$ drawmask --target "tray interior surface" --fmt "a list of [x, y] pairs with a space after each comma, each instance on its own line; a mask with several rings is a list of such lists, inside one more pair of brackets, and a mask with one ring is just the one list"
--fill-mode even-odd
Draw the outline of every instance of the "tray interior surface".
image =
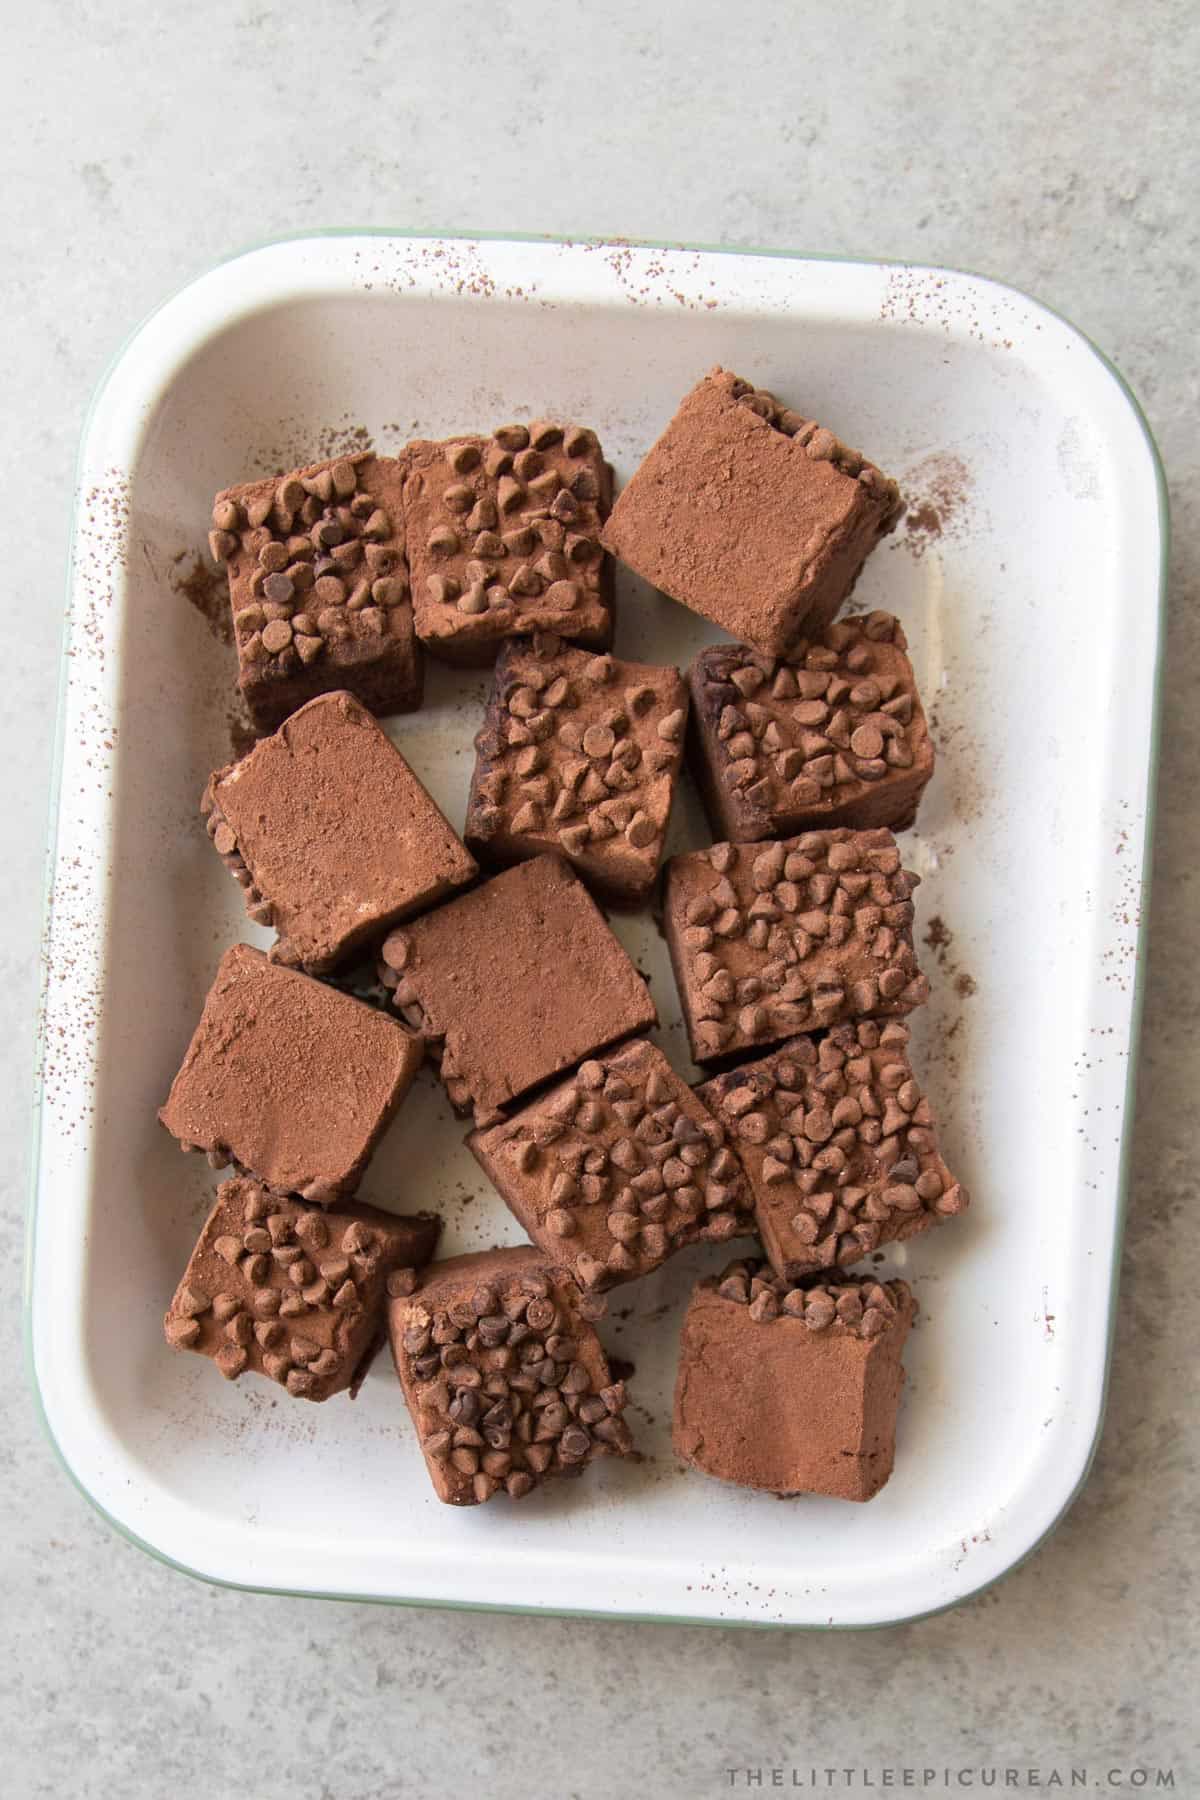
[[[227, 265], [207, 328], [139, 373], [135, 341], [94, 421], [81, 490], [50, 966], [33, 1327], [34, 1357], [50, 1425], [77, 1477], [124, 1528], [174, 1560], [219, 1579], [315, 1592], [769, 1622], [872, 1623], [945, 1605], [1011, 1564], [1050, 1523], [1081, 1474], [1101, 1408], [1136, 941], [1153, 668], [1153, 485], [1127, 400], [1086, 344], [1032, 304], [981, 283], [905, 290], [885, 268], [630, 252], [588, 260], [581, 248], [494, 245], [445, 254], [398, 240], [343, 239], [256, 253], [288, 257], [246, 294]], [[920, 872], [917, 937], [934, 998], [913, 1022], [915, 1059], [973, 1210], [881, 1264], [912, 1279], [919, 1299], [892, 1483], [866, 1508], [740, 1493], [678, 1467], [668, 1439], [676, 1341], [689, 1286], [730, 1253], [698, 1248], [611, 1297], [606, 1344], [633, 1364], [631, 1422], [645, 1461], [599, 1468], [521, 1504], [455, 1511], [433, 1499], [387, 1357], [379, 1358], [356, 1403], [290, 1404], [261, 1381], [224, 1385], [207, 1362], [165, 1350], [160, 1318], [218, 1178], [154, 1123], [222, 948], [237, 937], [263, 943], [205, 838], [196, 804], [209, 769], [229, 759], [233, 654], [184, 595], [218, 486], [370, 440], [377, 448], [547, 413], [589, 422], [625, 480], [687, 386], [720, 361], [824, 421], [902, 480], [910, 516], [869, 560], [853, 605], [892, 609], [903, 621], [940, 755], [917, 829], [901, 837], [906, 863]], [[383, 1206], [441, 1210], [446, 1254], [521, 1238], [471, 1157], [435, 1076], [425, 1070], [367, 1174], [361, 1196]], [[387, 727], [453, 822], [460, 827], [488, 674], [429, 665], [425, 709]], [[684, 665], [716, 631], [620, 571], [617, 652]], [[614, 928], [650, 978], [670, 1059], [691, 1070], [665, 949], [653, 918], [613, 915]], [[672, 825], [672, 851], [710, 841], [694, 791], [686, 784]], [[126, 466], [105, 466], [122, 429], [132, 446]]]

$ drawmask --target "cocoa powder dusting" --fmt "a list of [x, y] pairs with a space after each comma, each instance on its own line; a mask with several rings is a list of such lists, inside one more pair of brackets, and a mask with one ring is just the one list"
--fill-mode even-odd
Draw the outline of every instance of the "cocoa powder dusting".
[[935, 915], [929, 920], [922, 942], [933, 954], [938, 966], [950, 979], [955, 993], [963, 999], [977, 993], [977, 983], [969, 973], [962, 970], [956, 960], [950, 958], [949, 951], [954, 942], [954, 934], [939, 915]]
[[903, 530], [894, 541], [918, 559], [945, 537], [960, 535], [965, 529], [973, 485], [970, 470], [962, 459], [952, 454], [935, 453], [919, 461], [902, 479], [902, 490], [907, 502]]
[[[96, 898], [102, 880], [111, 872], [104, 851], [90, 844], [75, 855], [60, 854], [48, 903], [42, 941], [42, 974], [37, 1033], [37, 1070], [44, 1104], [56, 1130], [66, 1137], [87, 1127], [95, 1110], [96, 1044], [100, 1023], [105, 943], [102, 914]], [[81, 494], [76, 522], [75, 581], [67, 619], [65, 653], [71, 670], [76, 737], [66, 750], [68, 768], [73, 756], [81, 756], [81, 778], [108, 801], [113, 799], [112, 772], [118, 732], [107, 681], [108, 655], [118, 628], [116, 594], [129, 553], [132, 508], [128, 479], [111, 468], [102, 483]]]
[[225, 646], [233, 643], [232, 621], [227, 578], [222, 570], [215, 568], [197, 555], [192, 555], [190, 568], [184, 574], [182, 567], [190, 552], [180, 551], [172, 559], [173, 572], [169, 577], [172, 590], [183, 597], [200, 614], [214, 638]]
[[[168, 577], [172, 592], [182, 597], [201, 616], [212, 638], [223, 646], [233, 648], [232, 618], [227, 575], [201, 556], [183, 548], [171, 558], [171, 571]], [[260, 736], [240, 692], [235, 686], [226, 708], [225, 723], [231, 752], [235, 760], [239, 760], [253, 748]]]
[[328, 424], [314, 435], [308, 421], [302, 417], [287, 417], [277, 421], [272, 438], [263, 439], [246, 458], [244, 480], [264, 476], [280, 478], [293, 470], [311, 463], [371, 453], [375, 447], [373, 435], [365, 426], [346, 413], [339, 422]]
[[915, 537], [941, 537], [941, 516], [932, 504], [927, 501], [915, 506], [910, 507], [906, 515], [909, 535]]

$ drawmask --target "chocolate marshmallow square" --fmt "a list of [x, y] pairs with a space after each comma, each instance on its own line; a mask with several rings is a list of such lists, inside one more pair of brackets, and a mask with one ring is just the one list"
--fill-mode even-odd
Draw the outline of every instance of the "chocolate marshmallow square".
[[775, 1272], [789, 1282], [852, 1264], [890, 1242], [906, 1240], [965, 1210], [969, 1198], [942, 1158], [933, 1112], [912, 1070], [908, 1054], [909, 1031], [903, 1021], [866, 1019], [837, 1026], [819, 1041], [796, 1037], [766, 1058], [717, 1077], [697, 1089], [701, 1100], [727, 1128], [750, 1185], [758, 1233]]
[[650, 894], [660, 862], [682, 758], [688, 706], [687, 691], [677, 669], [637, 663], [570, 647], [551, 634], [506, 643], [499, 657], [484, 724], [475, 741], [477, 758], [465, 825], [466, 840], [480, 858], [507, 863], [550, 850], [562, 854], [590, 888], [610, 899], [636, 905]]
[[767, 654], [780, 655], [802, 631], [815, 635], [829, 624], [851, 591], [867, 554], [900, 515], [897, 485], [830, 432], [724, 369], [716, 368], [691, 391], [618, 498], [601, 538], [606, 547], [657, 588]]
[[223, 1183], [163, 1322], [168, 1343], [209, 1357], [230, 1381], [247, 1372], [273, 1379], [295, 1397], [319, 1402], [346, 1388], [356, 1391], [385, 1335], [385, 1295], [412, 1291], [418, 1270], [431, 1257], [442, 1223], [436, 1215], [399, 1216], [347, 1201], [328, 1211], [275, 1195], [251, 1179], [238, 1178]]
[[489, 437], [465, 436], [439, 442], [416, 440], [404, 452], [404, 508], [417, 631], [424, 646], [443, 660], [463, 664], [490, 664], [504, 640], [544, 630], [592, 647], [605, 648], [611, 641], [613, 623], [611, 567], [600, 543], [600, 530], [611, 504], [612, 476], [594, 432], [580, 426], [540, 420], [500, 426]]
[[690, 763], [716, 836], [741, 842], [791, 835], [819, 825], [905, 828], [914, 822], [919, 798], [933, 772], [934, 753], [901, 626], [886, 612], [836, 621], [817, 639], [802, 638], [782, 657], [763, 656], [746, 645], [716, 644], [699, 653], [688, 674], [693, 706], [689, 747]]
[[920, 878], [901, 867], [900, 853], [886, 828], [860, 832], [838, 827], [764, 845], [720, 844], [670, 859], [665, 877], [664, 924], [694, 1060], [700, 1062], [779, 1042], [799, 1032], [826, 1028], [850, 1017], [902, 1015], [928, 999], [928, 983], [917, 967], [912, 938], [913, 909], [910, 897]]
[[430, 1041], [452, 1104], [461, 1112], [473, 1111], [477, 1126], [493, 1125], [515, 1098], [610, 1044], [658, 1023], [647, 986], [584, 887], [558, 856], [541, 856], [517, 866], [392, 933], [384, 942], [380, 972], [403, 1016]]
[[538, 1249], [525, 1246], [460, 1256], [431, 1266], [414, 1294], [395, 1298], [389, 1305], [390, 1336], [398, 1374], [437, 1496], [448, 1505], [480, 1505], [502, 1491], [518, 1500], [549, 1479], [578, 1474], [599, 1456], [630, 1454], [633, 1440], [622, 1415], [627, 1400], [623, 1382], [614, 1380], [592, 1322], [604, 1312], [604, 1298], [584, 1293], [566, 1270], [553, 1265]]
[[213, 508], [212, 555], [227, 566], [239, 670], [238, 684], [258, 728], [272, 731], [287, 715], [318, 694], [344, 688], [379, 716], [416, 709], [422, 700], [422, 674], [405, 564], [401, 506], [402, 467], [397, 460], [362, 454], [309, 465], [287, 475], [232, 486], [217, 495]]
[[531, 1239], [589, 1289], [650, 1274], [673, 1252], [698, 1241], [723, 1241], [751, 1229], [749, 1189], [721, 1118], [713, 1115], [652, 1044], [639, 1039], [584, 1062], [575, 1075], [521, 1109], [512, 1120], [469, 1136], [468, 1145]]
[[842, 1278], [808, 1289], [790, 1287], [754, 1261], [733, 1264], [723, 1277], [700, 1281], [684, 1318], [675, 1395], [673, 1441], [676, 1452], [687, 1464], [723, 1481], [784, 1496], [811, 1494], [857, 1502], [871, 1500], [891, 1477], [894, 1461], [896, 1420], [904, 1376], [900, 1357], [918, 1307], [905, 1282]]
[[216, 1167], [232, 1162], [272, 1190], [324, 1205], [355, 1190], [378, 1141], [408, 1091], [424, 1053], [423, 1042], [383, 1013], [299, 972], [271, 963], [262, 952], [239, 943], [224, 953], [190, 1044], [158, 1118], [186, 1150], [204, 1150]]
[[351, 694], [342, 691], [310, 701], [239, 761], [213, 774], [202, 802], [210, 838], [244, 889], [250, 918], [278, 932], [273, 958], [318, 974], [333, 968], [364, 944], [403, 919], [428, 908], [475, 877], [477, 866], [404, 758], [370, 714]]

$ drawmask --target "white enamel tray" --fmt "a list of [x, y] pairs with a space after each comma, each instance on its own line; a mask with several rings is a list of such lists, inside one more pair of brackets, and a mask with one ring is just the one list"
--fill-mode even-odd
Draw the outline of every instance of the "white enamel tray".
[[[900, 1620], [948, 1606], [1012, 1568], [1059, 1520], [1084, 1478], [1100, 1426], [1114, 1306], [1135, 1030], [1166, 514], [1156, 455], [1135, 404], [1115, 373], [1073, 328], [1028, 298], [980, 278], [930, 269], [621, 245], [435, 240], [363, 233], [319, 236], [254, 249], [194, 281], [143, 325], [107, 376], [90, 417], [80, 468], [60, 736], [29, 1290], [32, 1362], [48, 1427], [74, 1480], [123, 1533], [181, 1569], [252, 1588], [418, 1602], [763, 1624], [860, 1625]], [[378, 447], [549, 413], [592, 423], [624, 480], [692, 381], [718, 361], [771, 388], [875, 457], [909, 492], [909, 524], [871, 557], [855, 600], [902, 617], [941, 755], [905, 859], [922, 874], [917, 925], [935, 997], [916, 1022], [916, 1054], [974, 1209], [890, 1258], [921, 1296], [893, 1481], [866, 1507], [740, 1493], [677, 1467], [668, 1440], [676, 1339], [688, 1288], [726, 1253], [699, 1249], [613, 1297], [607, 1344], [636, 1365], [630, 1418], [647, 1459], [599, 1469], [521, 1504], [455, 1511], [434, 1500], [388, 1362], [380, 1358], [356, 1403], [290, 1404], [261, 1381], [225, 1385], [206, 1361], [167, 1352], [160, 1319], [217, 1178], [154, 1123], [223, 945], [253, 934], [195, 807], [207, 772], [227, 758], [232, 656], [178, 592], [220, 486], [371, 438]], [[517, 1227], [481, 1175], [433, 1077], [423, 1075], [367, 1175], [365, 1199], [445, 1214], [445, 1253], [519, 1239]], [[391, 722], [394, 736], [454, 822], [461, 823], [485, 678], [430, 666], [426, 709]], [[622, 576], [618, 650], [683, 665], [715, 633], [682, 609]], [[652, 981], [670, 1057], [689, 1068], [665, 950], [649, 918], [614, 922]], [[672, 849], [708, 841], [690, 789], [676, 812]]]

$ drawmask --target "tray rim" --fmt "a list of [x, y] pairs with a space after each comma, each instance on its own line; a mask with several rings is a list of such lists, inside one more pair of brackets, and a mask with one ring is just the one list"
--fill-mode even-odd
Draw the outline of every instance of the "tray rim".
[[[1146, 946], [1161, 745], [1163, 668], [1170, 541], [1169, 494], [1161, 453], [1137, 395], [1114, 362], [1069, 316], [1019, 287], [971, 269], [929, 263], [727, 243], [488, 230], [413, 230], [384, 226], [339, 225], [254, 239], [194, 271], [145, 314], [111, 354], [93, 390], [82, 423], [75, 462], [48, 803], [34, 1050], [35, 1057], [22, 1292], [22, 1337], [25, 1367], [38, 1420], [68, 1480], [116, 1534], [160, 1564], [211, 1586], [288, 1598], [413, 1607], [424, 1609], [780, 1631], [830, 1632], [880, 1630], [934, 1618], [989, 1590], [1027, 1563], [1056, 1531], [1089, 1479], [1104, 1428], [1111, 1378], [1121, 1260], [1129, 1201], [1134, 1113], [1145, 997]], [[40, 1380], [34, 1346], [33, 1315], [45, 1092], [42, 1057], [46, 1019], [49, 935], [58, 852], [71, 647], [71, 603], [80, 532], [79, 496], [94, 423], [110, 386], [152, 321], [219, 270], [266, 251], [345, 238], [444, 243], [464, 250], [477, 243], [658, 251], [904, 271], [910, 275], [966, 281], [1008, 297], [1064, 326], [1113, 381], [1131, 416], [1148, 457], [1156, 501], [1157, 563], [1154, 660], [1150, 684], [1150, 727], [1138, 892], [1139, 922], [1132, 988], [1108, 1290], [1104, 1362], [1093, 1434], [1077, 1478], [1055, 1514], [1026, 1547], [1001, 1569], [936, 1606], [876, 1620], [784, 1621], [482, 1601], [277, 1586], [232, 1579], [191, 1565], [151, 1543], [107, 1509], [68, 1458], [51, 1423]], [[187, 347], [193, 352], [204, 339], [194, 336]]]

